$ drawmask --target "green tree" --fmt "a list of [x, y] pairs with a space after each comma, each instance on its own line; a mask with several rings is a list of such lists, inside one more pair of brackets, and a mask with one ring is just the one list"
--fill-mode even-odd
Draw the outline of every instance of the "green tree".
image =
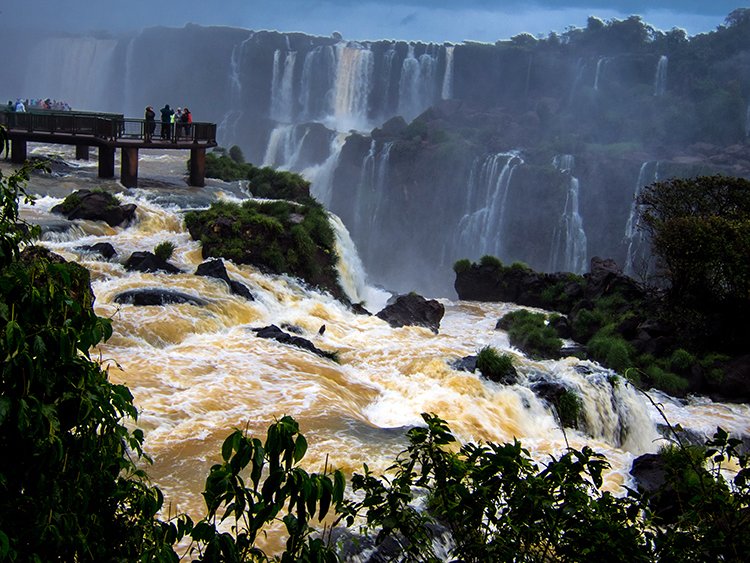
[[681, 325], [688, 327], [685, 335], [702, 338], [709, 337], [724, 347], [745, 344], [748, 333], [747, 315], [750, 311], [750, 180], [716, 175], [689, 179], [674, 179], [647, 186], [640, 194], [637, 202], [641, 209], [642, 227], [651, 239], [652, 251], [660, 260], [661, 272], [668, 282], [673, 310], [680, 316]]

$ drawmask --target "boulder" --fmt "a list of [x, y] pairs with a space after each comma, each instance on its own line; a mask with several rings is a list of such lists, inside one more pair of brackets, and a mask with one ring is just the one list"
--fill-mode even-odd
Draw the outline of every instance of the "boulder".
[[115, 303], [126, 304], [131, 304], [137, 306], [161, 306], [171, 304], [181, 304], [185, 303], [198, 306], [204, 306], [208, 304], [206, 300], [184, 293], [170, 290], [145, 288], [130, 290], [117, 294], [114, 299]]
[[593, 257], [590, 262], [590, 272], [584, 275], [585, 282], [584, 295], [586, 299], [595, 300], [618, 292], [626, 301], [633, 302], [645, 298], [645, 290], [633, 279], [623, 274], [621, 269], [614, 260], [597, 257]]
[[229, 287], [232, 293], [240, 296], [252, 301], [256, 300], [247, 286], [240, 282], [232, 280], [229, 277], [222, 259], [213, 259], [200, 264], [196, 270], [195, 275], [216, 278], [225, 282]]
[[428, 328], [437, 334], [439, 329], [440, 322], [445, 312], [444, 306], [436, 300], [427, 300], [423, 297], [414, 293], [401, 295], [375, 315], [386, 321], [391, 326], [395, 328], [406, 326], [420, 326]]
[[132, 271], [151, 272], [162, 271], [168, 273], [181, 273], [181, 270], [161, 259], [151, 252], [143, 252], [139, 251], [131, 254], [124, 266], [127, 270]]
[[79, 190], [69, 196], [60, 204], [53, 207], [50, 211], [64, 215], [69, 219], [84, 219], [98, 221], [104, 221], [112, 227], [127, 224], [134, 218], [136, 208], [135, 204], [120, 204], [118, 199], [110, 193], [101, 191]]
[[284, 344], [292, 345], [311, 352], [321, 357], [334, 360], [336, 359], [336, 353], [324, 351], [318, 348], [307, 339], [297, 336], [293, 336], [285, 332], [275, 325], [270, 325], [262, 328], [256, 328], [250, 329], [260, 338], [272, 339]]
[[722, 366], [724, 374], [720, 381], [710, 386], [711, 395], [718, 400], [726, 401], [736, 403], [743, 403], [750, 402], [750, 355], [745, 355], [734, 358]]
[[76, 249], [86, 252], [99, 254], [101, 256], [106, 260], [109, 260], [117, 255], [117, 252], [111, 244], [106, 242], [98, 243], [92, 245], [85, 245], [77, 247]]
[[460, 371], [464, 371], [472, 373], [476, 372], [477, 366], [477, 355], [469, 355], [454, 361], [449, 364], [452, 369]]

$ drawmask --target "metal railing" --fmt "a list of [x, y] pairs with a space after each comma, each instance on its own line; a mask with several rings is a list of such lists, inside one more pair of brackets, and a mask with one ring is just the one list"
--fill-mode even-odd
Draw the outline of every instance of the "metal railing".
[[53, 112], [49, 111], [29, 112], [20, 112], [0, 111], [0, 124], [4, 124], [10, 133], [15, 132], [90, 136], [100, 140], [110, 142], [127, 141], [162, 142], [204, 144], [216, 144], [216, 124], [197, 122], [188, 124], [184, 123], [164, 124], [159, 121], [147, 121], [143, 119], [126, 118], [119, 114], [106, 114], [86, 112]]

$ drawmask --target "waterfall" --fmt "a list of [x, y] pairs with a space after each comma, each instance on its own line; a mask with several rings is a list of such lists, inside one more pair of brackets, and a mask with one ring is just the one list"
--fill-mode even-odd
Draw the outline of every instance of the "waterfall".
[[441, 93], [442, 100], [447, 100], [453, 98], [453, 81], [454, 59], [454, 53], [455, 45], [447, 45], [445, 48], [445, 70]]
[[310, 127], [288, 124], [290, 125], [279, 125], [271, 132], [263, 162], [263, 166], [269, 166], [285, 170], [290, 170], [294, 169], [298, 163], [301, 150], [305, 140], [310, 131]]
[[363, 255], [369, 256], [372, 252], [371, 241], [372, 237], [378, 235], [382, 229], [380, 213], [387, 189], [388, 170], [390, 154], [393, 142], [386, 142], [378, 149], [378, 141], [372, 140], [368, 151], [363, 160], [359, 182], [356, 189], [355, 201], [357, 202], [351, 229], [356, 230]]
[[364, 267], [348, 231], [339, 217], [331, 213], [327, 214], [335, 235], [335, 248], [339, 259], [337, 265], [339, 280], [342, 288], [352, 303], [358, 303], [365, 301], [367, 292], [366, 277]]
[[505, 204], [515, 168], [525, 162], [517, 151], [493, 154], [481, 159], [477, 159], [473, 165], [469, 180], [465, 213], [459, 223], [454, 256], [478, 258], [486, 254], [490, 254], [502, 257], [504, 249], [502, 244], [503, 226], [505, 215]]
[[242, 95], [241, 64], [245, 46], [252, 38], [254, 34], [252, 31], [247, 38], [233, 47], [230, 59], [230, 68], [229, 83], [230, 101], [229, 106], [221, 121], [217, 126], [217, 136], [220, 142], [228, 145], [236, 136], [236, 127], [243, 114], [241, 105]]
[[[117, 45], [117, 40], [106, 39], [62, 37], [46, 39], [40, 42], [29, 53], [27, 66], [33, 70], [26, 74], [23, 93], [17, 93], [30, 98], [49, 98], [66, 102], [76, 109], [99, 110], [113, 110], [112, 104], [119, 106], [119, 101], [113, 101], [105, 94], [115, 71], [113, 59]], [[129, 41], [126, 53], [129, 64], [134, 38]], [[130, 67], [127, 63], [126, 75]], [[144, 112], [141, 106], [139, 114]]]
[[399, 84], [399, 94], [398, 113], [408, 121], [411, 121], [434, 102], [436, 57], [432, 54], [427, 52], [416, 58], [414, 45], [409, 43], [407, 55], [402, 64], [401, 74]]
[[658, 60], [654, 83], [654, 96], [662, 96], [666, 93], [667, 78], [668, 56], [662, 55]]
[[370, 128], [368, 116], [369, 100], [372, 89], [372, 77], [374, 65], [374, 56], [369, 47], [355, 42], [345, 43], [336, 44], [337, 63], [332, 94], [332, 119], [334, 128], [339, 131], [347, 131], [351, 129], [366, 130]]
[[587, 240], [582, 219], [579, 213], [579, 180], [572, 174], [575, 163], [573, 155], [559, 155], [553, 158], [553, 166], [563, 174], [568, 176], [568, 186], [564, 208], [557, 226], [554, 231], [548, 271], [554, 272], [563, 271], [582, 274], [586, 271], [588, 262], [587, 253]]
[[332, 46], [317, 46], [306, 54], [304, 59], [300, 82], [299, 102], [301, 109], [301, 117], [305, 120], [310, 120], [322, 118], [324, 114], [328, 112], [327, 101], [327, 94], [330, 90], [335, 78], [336, 67], [337, 63], [336, 52]]
[[[638, 261], [645, 261], [647, 250], [643, 248], [645, 240], [645, 236], [643, 232], [639, 227], [640, 219], [640, 210], [636, 200], [645, 186], [659, 180], [659, 161], [655, 162], [644, 162], [640, 169], [637, 182], [635, 188], [630, 212], [626, 224], [624, 240], [627, 245], [627, 250], [624, 268], [624, 273], [632, 277], [641, 274], [641, 263], [635, 263]], [[651, 175], [648, 171], [650, 164], [654, 164]]]
[[296, 59], [296, 51], [287, 51], [282, 64], [282, 52], [277, 49], [274, 53], [273, 72], [271, 90], [271, 106], [270, 117], [278, 122], [287, 123], [292, 122], [294, 108], [293, 85], [294, 68]]
[[320, 203], [326, 207], [330, 206], [332, 195], [333, 178], [339, 163], [339, 158], [347, 136], [349, 135], [345, 133], [337, 133], [332, 139], [328, 158], [321, 164], [310, 167], [302, 171], [302, 175], [311, 182], [311, 193]]
[[600, 57], [597, 62], [594, 83], [593, 87], [595, 91], [599, 91], [599, 86], [600, 78], [605, 66], [608, 61], [608, 57]]

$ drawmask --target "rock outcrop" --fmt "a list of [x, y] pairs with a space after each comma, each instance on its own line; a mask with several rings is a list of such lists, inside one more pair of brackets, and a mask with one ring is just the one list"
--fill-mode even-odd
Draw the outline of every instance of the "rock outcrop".
[[336, 360], [337, 356], [335, 353], [322, 350], [318, 348], [310, 341], [299, 336], [294, 336], [285, 332], [275, 325], [270, 325], [265, 327], [250, 329], [260, 338], [272, 339], [284, 344], [291, 345], [313, 353], [321, 357], [333, 360]]
[[114, 301], [121, 304], [129, 304], [137, 306], [162, 306], [172, 304], [181, 304], [185, 303], [197, 306], [205, 306], [209, 302], [201, 298], [184, 293], [176, 291], [153, 288], [144, 288], [131, 290], [120, 293], [115, 296]]
[[135, 217], [136, 205], [132, 204], [121, 204], [115, 196], [107, 192], [87, 190], [83, 189], [72, 193], [60, 204], [53, 207], [50, 211], [65, 215], [69, 220], [80, 219], [103, 221], [114, 227], [128, 224]]
[[205, 262], [199, 265], [194, 275], [216, 278], [225, 282], [229, 287], [232, 293], [240, 296], [252, 301], [255, 299], [250, 290], [243, 283], [230, 279], [226, 270], [224, 263], [221, 259], [213, 259]]
[[161, 271], [174, 274], [181, 273], [180, 269], [153, 254], [155, 253], [144, 251], [138, 251], [132, 253], [124, 265], [126, 269], [130, 271], [153, 272]]
[[413, 293], [399, 296], [376, 315], [376, 316], [386, 321], [391, 326], [395, 328], [406, 326], [419, 326], [428, 328], [437, 334], [439, 329], [440, 323], [445, 312], [444, 306], [436, 300], [427, 300], [421, 296]]

